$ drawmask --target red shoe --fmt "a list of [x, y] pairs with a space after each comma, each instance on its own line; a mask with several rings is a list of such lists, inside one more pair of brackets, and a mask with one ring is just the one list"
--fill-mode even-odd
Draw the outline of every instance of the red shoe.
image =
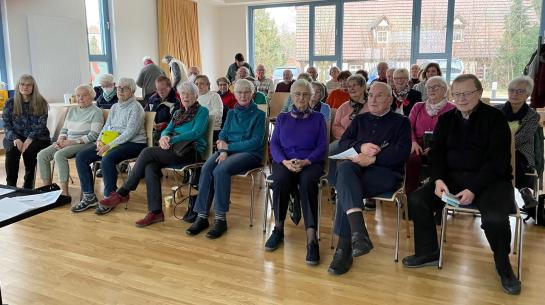
[[112, 192], [108, 197], [104, 197], [101, 201], [100, 199], [100, 204], [106, 207], [114, 207], [121, 203], [127, 202], [129, 199], [129, 195], [125, 196], [122, 196], [116, 192]]
[[154, 214], [153, 212], [148, 212], [144, 218], [135, 222], [135, 225], [138, 227], [144, 227], [152, 224], [158, 222], [163, 222], [164, 220], [164, 213], [162, 212], [158, 214]]

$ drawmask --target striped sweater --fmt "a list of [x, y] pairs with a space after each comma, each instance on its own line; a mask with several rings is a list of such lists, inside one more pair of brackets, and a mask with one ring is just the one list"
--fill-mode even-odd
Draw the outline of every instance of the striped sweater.
[[119, 136], [109, 144], [111, 147], [123, 144], [128, 142], [137, 143], [146, 143], [147, 139], [144, 121], [145, 115], [144, 111], [142, 107], [135, 97], [133, 97], [124, 102], [120, 101], [112, 106], [105, 124], [99, 136], [99, 140], [104, 131], [110, 130], [120, 132]]
[[94, 105], [85, 108], [77, 107], [70, 107], [62, 128], [59, 137], [64, 137], [70, 140], [82, 139], [84, 143], [88, 143], [96, 141], [104, 123], [101, 109]]

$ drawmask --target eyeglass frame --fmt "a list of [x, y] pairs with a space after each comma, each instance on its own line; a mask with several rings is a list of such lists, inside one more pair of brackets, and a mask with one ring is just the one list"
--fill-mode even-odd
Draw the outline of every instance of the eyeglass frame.
[[482, 90], [479, 89], [477, 89], [473, 91], [469, 91], [461, 93], [452, 93], [452, 96], [454, 100], [457, 100], [466, 99], [470, 97], [475, 93]]

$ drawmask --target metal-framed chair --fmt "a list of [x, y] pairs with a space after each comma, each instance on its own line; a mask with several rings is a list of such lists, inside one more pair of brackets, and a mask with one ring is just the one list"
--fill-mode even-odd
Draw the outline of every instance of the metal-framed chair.
[[269, 103], [269, 113], [268, 117], [272, 119], [272, 118], [276, 118], [281, 111], [282, 108], [284, 104], [288, 99], [289, 97], [289, 93], [279, 92], [274, 92]]

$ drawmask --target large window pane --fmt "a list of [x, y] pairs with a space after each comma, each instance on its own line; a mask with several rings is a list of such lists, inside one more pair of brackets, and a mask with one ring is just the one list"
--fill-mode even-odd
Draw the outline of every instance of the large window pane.
[[281, 79], [283, 69], [287, 67], [294, 68], [298, 72], [302, 71], [304, 67], [308, 64], [308, 20], [309, 6], [288, 6], [284, 7], [259, 9], [254, 10], [254, 24], [255, 64], [264, 64], [268, 75], [278, 76], [275, 80]]
[[87, 27], [88, 37], [89, 51], [90, 55], [105, 55], [106, 51], [104, 41], [104, 31], [102, 21], [101, 22], [102, 17], [101, 10], [102, 12], [101, 4], [101, 0], [85, 0], [86, 10]]
[[330, 79], [329, 73], [329, 69], [334, 66], [337, 66], [337, 62], [333, 61], [315, 61], [312, 65], [318, 69], [318, 81], [319, 81], [324, 83]]
[[336, 28], [335, 19], [336, 13], [335, 15], [336, 6], [332, 5], [328, 6], [318, 6], [315, 8], [314, 39], [314, 56], [328, 56], [335, 55], [335, 40]]
[[540, 1], [507, 0], [483, 1], [456, 0], [455, 5], [454, 35], [452, 56], [453, 62], [458, 61], [462, 66], [464, 72], [476, 74], [482, 81], [485, 89], [484, 96], [503, 99], [507, 97], [507, 86], [510, 80], [522, 74], [525, 65], [529, 60], [531, 54], [537, 47], [537, 40], [539, 29]]
[[354, 72], [361, 68], [370, 72], [370, 80], [376, 78], [376, 65], [381, 61], [387, 61], [391, 67], [408, 67], [410, 63], [411, 45], [412, 10], [412, 1], [380, 0], [371, 0], [373, 1], [348, 2], [344, 4], [343, 27], [343, 68]]
[[[421, 18], [419, 48], [419, 53], [445, 53], [445, 47], [447, 19], [448, 1], [426, 0], [422, 0]], [[460, 0], [466, 2], [468, 0]], [[471, 0], [473, 2], [477, 2], [472, 0]]]
[[106, 62], [90, 62], [91, 80], [93, 86], [98, 86], [99, 84], [99, 79], [100, 75], [101, 75], [109, 73], [108, 68], [108, 63]]

